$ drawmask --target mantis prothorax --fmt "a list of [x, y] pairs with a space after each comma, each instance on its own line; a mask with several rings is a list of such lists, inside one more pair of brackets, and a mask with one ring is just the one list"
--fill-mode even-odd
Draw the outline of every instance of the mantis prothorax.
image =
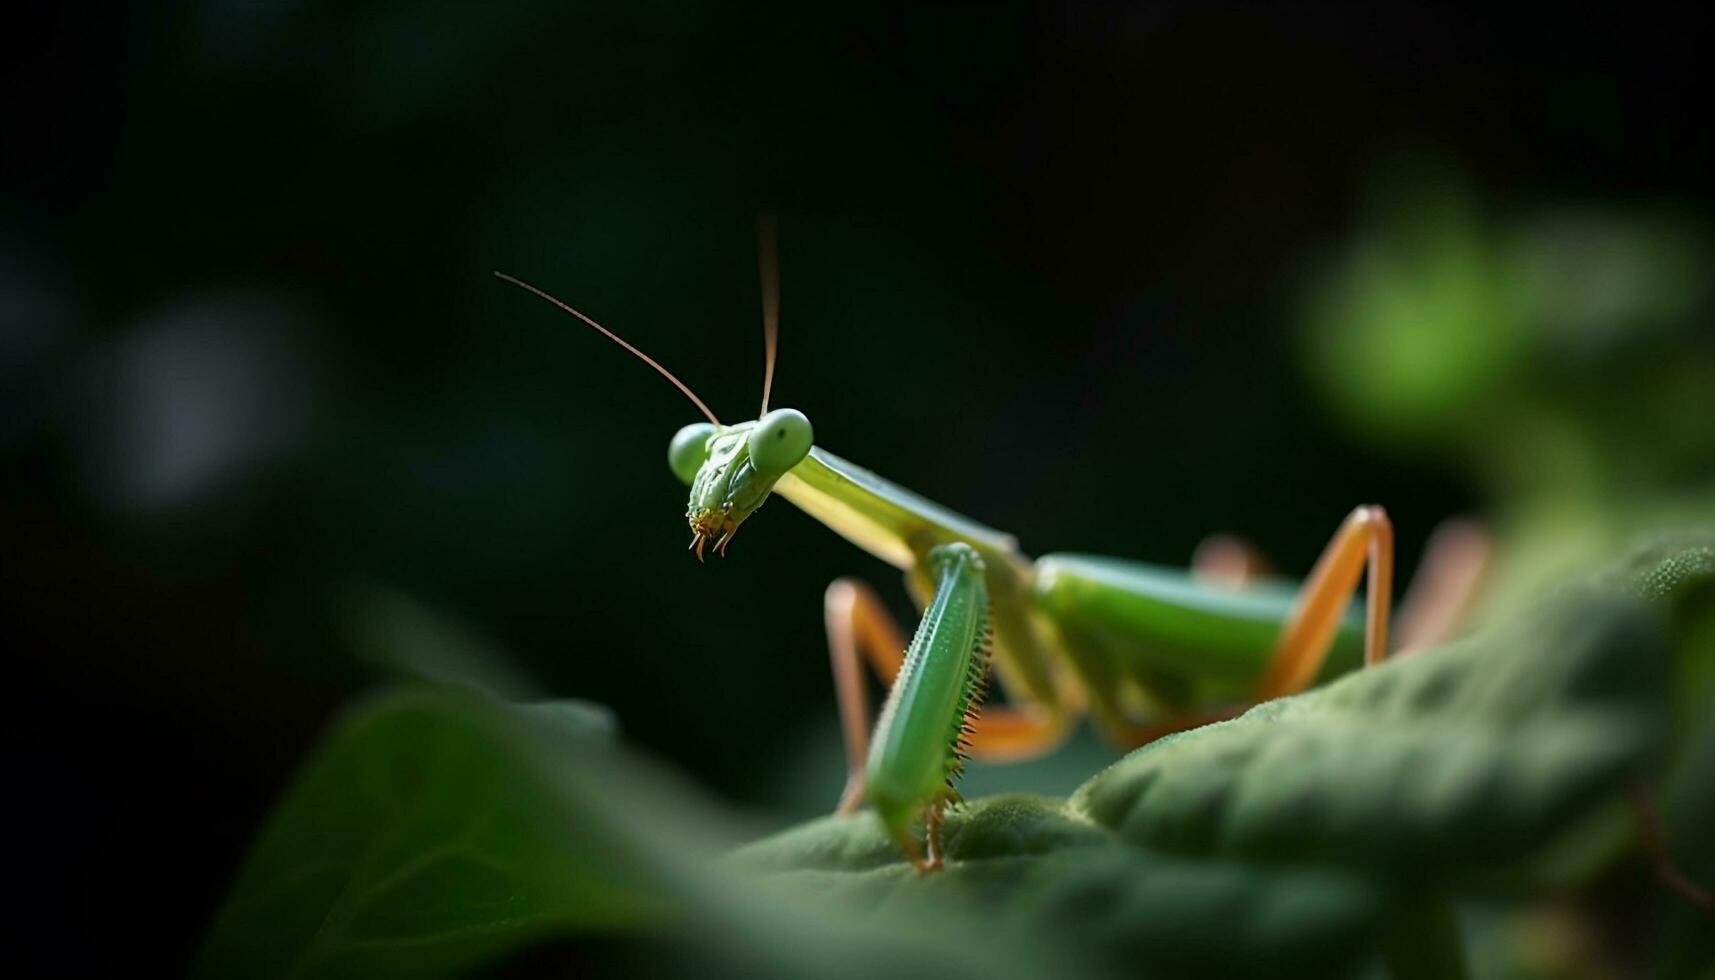
[[[768, 409], [777, 351], [778, 281], [772, 225], [759, 224], [766, 357], [762, 406], [755, 420], [724, 425], [682, 381], [621, 338], [542, 290], [502, 273], [497, 275], [549, 301], [618, 343], [674, 383], [708, 419], [680, 429], [668, 446], [669, 469], [690, 488], [687, 516], [699, 560], [710, 542], [722, 556], [741, 524], [776, 492], [850, 542], [904, 571], [907, 589], [924, 613], [909, 644], [873, 590], [857, 579], [839, 578], [826, 591], [824, 613], [849, 769], [839, 813], [870, 803], [904, 855], [924, 871], [941, 866], [938, 828], [966, 754], [990, 760], [1022, 760], [1051, 751], [1086, 714], [1118, 744], [1128, 746], [1229, 715], [1249, 704], [1302, 691], [1323, 675], [1383, 660], [1389, 649], [1393, 529], [1382, 507], [1360, 505], [1341, 524], [1307, 579], [1297, 588], [1253, 580], [1257, 562], [1246, 549], [1224, 539], [1202, 550], [1190, 571], [1090, 555], [1050, 554], [1031, 561], [1013, 539], [894, 484], [817, 446], [808, 417], [792, 408]], [[1469, 588], [1482, 555], [1481, 543], [1461, 529], [1429, 549], [1438, 600], [1427, 603], [1410, 645], [1422, 645], [1443, 629]], [[862, 665], [865, 660], [890, 689], [872, 736]], [[1007, 702], [982, 708], [991, 665]], [[1367, 568], [1366, 600], [1361, 618], [1346, 613]]]

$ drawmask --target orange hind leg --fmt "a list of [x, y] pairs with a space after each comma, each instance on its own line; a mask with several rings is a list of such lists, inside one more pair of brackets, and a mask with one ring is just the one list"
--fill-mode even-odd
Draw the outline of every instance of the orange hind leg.
[[[1230, 718], [1256, 703], [1299, 692], [1311, 684], [1331, 648], [1341, 619], [1367, 566], [1369, 574], [1366, 601], [1365, 666], [1381, 662], [1387, 651], [1393, 560], [1392, 524], [1380, 506], [1359, 506], [1340, 525], [1304, 584], [1249, 703], [1224, 708], [1188, 712], [1113, 733], [1122, 744], [1138, 746], [1177, 732]], [[1242, 588], [1255, 571], [1267, 566], [1255, 549], [1235, 537], [1219, 536], [1207, 540], [1193, 560], [1193, 573], [1207, 584], [1225, 588]]]

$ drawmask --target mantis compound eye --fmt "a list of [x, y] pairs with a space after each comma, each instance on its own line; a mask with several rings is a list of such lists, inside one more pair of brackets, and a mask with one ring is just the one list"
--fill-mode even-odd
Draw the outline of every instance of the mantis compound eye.
[[692, 484], [707, 455], [707, 445], [716, 428], [705, 421], [684, 426], [672, 438], [668, 451], [668, 460], [671, 471], [686, 485]]
[[811, 424], [804, 414], [794, 409], [783, 408], [770, 411], [760, 419], [748, 438], [748, 447], [751, 463], [761, 473], [782, 474], [804, 459], [813, 444], [813, 432]]

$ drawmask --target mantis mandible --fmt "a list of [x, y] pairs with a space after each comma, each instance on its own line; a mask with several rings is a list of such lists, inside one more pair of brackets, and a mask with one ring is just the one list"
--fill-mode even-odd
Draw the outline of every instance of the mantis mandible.
[[[915, 635], [907, 641], [874, 590], [859, 580], [841, 577], [828, 587], [823, 608], [849, 772], [837, 811], [848, 814], [868, 801], [903, 854], [922, 871], [942, 866], [939, 827], [965, 757], [1023, 761], [1059, 746], [1079, 718], [1089, 716], [1115, 743], [1128, 746], [1231, 715], [1241, 707], [1301, 691], [1325, 676], [1387, 656], [1393, 568], [1393, 528], [1382, 507], [1360, 505], [1340, 525], [1308, 577], [1297, 587], [1250, 580], [1258, 561], [1233, 542], [1207, 551], [1187, 570], [1081, 554], [1024, 555], [1014, 538], [936, 504], [816, 445], [808, 417], [793, 408], [769, 408], [779, 332], [778, 272], [772, 222], [758, 223], [766, 369], [761, 406], [756, 419], [725, 425], [686, 384], [644, 353], [559, 299], [510, 275], [495, 273], [586, 323], [659, 372], [691, 400], [707, 420], [682, 427], [668, 445], [669, 469], [690, 488], [687, 515], [698, 560], [709, 546], [722, 556], [743, 522], [776, 493], [858, 547], [904, 571], [907, 591], [923, 611]], [[1412, 647], [1441, 632], [1468, 591], [1482, 547], [1463, 533], [1440, 549], [1432, 538], [1425, 564], [1441, 598], [1423, 602]], [[872, 733], [862, 666], [866, 661], [890, 691]], [[991, 668], [1006, 695], [1006, 703], [983, 705]], [[1367, 569], [1363, 616], [1346, 614]]]

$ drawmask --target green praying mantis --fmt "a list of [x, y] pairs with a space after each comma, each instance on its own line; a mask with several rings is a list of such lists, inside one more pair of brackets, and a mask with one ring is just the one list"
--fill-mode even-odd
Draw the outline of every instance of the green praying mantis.
[[[873, 589], [857, 579], [837, 579], [826, 591], [824, 613], [849, 773], [837, 810], [846, 814], [869, 802], [904, 856], [925, 872], [943, 864], [939, 828], [965, 759], [1024, 760], [1058, 747], [1079, 719], [1088, 715], [1113, 741], [1126, 747], [1230, 715], [1247, 705], [1301, 691], [1324, 676], [1379, 662], [1388, 654], [1393, 562], [1393, 529], [1382, 507], [1358, 506], [1341, 524], [1308, 577], [1298, 587], [1256, 579], [1261, 563], [1250, 549], [1231, 539], [1212, 539], [1187, 570], [1082, 554], [1024, 555], [1014, 538], [936, 504], [816, 445], [809, 418], [792, 408], [769, 408], [779, 332], [778, 269], [772, 224], [759, 223], [766, 371], [757, 418], [725, 425], [688, 386], [653, 359], [593, 320], [542, 290], [504, 273], [494, 273], [583, 321], [656, 370], [690, 399], [707, 419], [681, 428], [668, 445], [669, 469], [690, 488], [687, 516], [699, 561], [708, 547], [723, 555], [740, 526], [775, 493], [853, 544], [904, 571], [907, 589], [923, 613], [908, 643]], [[1445, 631], [1470, 589], [1482, 548], [1467, 528], [1431, 540], [1420, 579], [1433, 579], [1432, 597], [1408, 599], [1400, 630], [1415, 647]], [[890, 690], [871, 734], [863, 665], [866, 661]], [[1007, 698], [984, 705], [991, 670]], [[1367, 569], [1363, 615], [1347, 612]]]

